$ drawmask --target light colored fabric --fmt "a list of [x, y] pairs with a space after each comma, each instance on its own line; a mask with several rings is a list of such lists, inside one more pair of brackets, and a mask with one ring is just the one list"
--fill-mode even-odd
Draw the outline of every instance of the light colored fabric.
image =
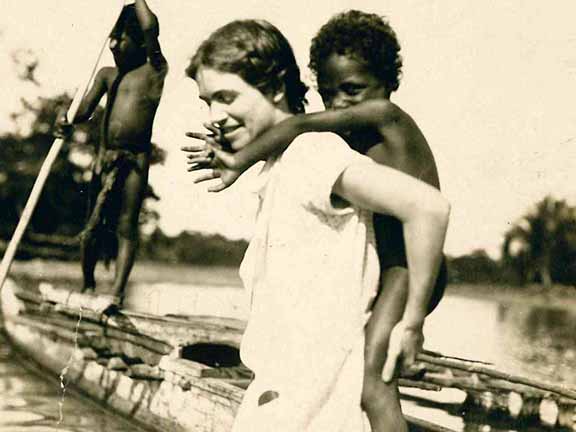
[[[260, 178], [260, 202], [255, 233], [243, 261], [240, 272], [251, 303], [250, 319], [241, 345], [241, 356], [244, 363], [255, 372], [255, 380], [247, 391], [235, 424], [233, 432], [368, 432], [360, 406], [363, 375], [364, 328], [369, 305], [377, 290], [379, 270], [372, 227], [372, 214], [353, 207], [331, 196], [333, 186], [344, 170], [352, 164], [374, 162], [350, 149], [342, 139], [331, 133], [312, 133], [299, 136], [279, 159], [267, 161]], [[279, 392], [279, 399], [259, 407], [258, 399], [266, 390]]]

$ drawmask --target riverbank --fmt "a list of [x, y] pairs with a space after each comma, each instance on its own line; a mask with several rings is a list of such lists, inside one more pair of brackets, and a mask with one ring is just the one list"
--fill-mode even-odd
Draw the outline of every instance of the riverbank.
[[572, 309], [576, 309], [576, 287], [572, 286], [555, 285], [547, 288], [541, 285], [532, 285], [518, 286], [482, 284], [450, 284], [447, 288], [446, 295], [453, 295], [470, 298], [479, 299], [488, 299], [501, 303], [518, 303], [534, 305], [545, 305], [550, 307]]
[[[490, 299], [498, 302], [513, 303], [539, 304], [563, 308], [576, 308], [576, 287], [556, 285], [548, 288], [538, 285], [514, 286], [482, 284], [450, 284], [447, 289], [447, 294], [479, 299]], [[238, 275], [238, 269], [234, 267], [218, 266], [200, 266], [139, 261], [135, 266], [131, 278], [131, 283], [167, 283], [196, 285], [233, 286], [241, 287], [241, 281]], [[55, 281], [81, 281], [80, 263], [70, 262], [39, 260], [29, 261], [18, 261], [13, 264], [11, 276], [20, 279], [43, 279]], [[99, 265], [96, 272], [96, 276], [101, 285], [109, 286], [113, 277], [113, 270], [107, 271], [103, 266]]]

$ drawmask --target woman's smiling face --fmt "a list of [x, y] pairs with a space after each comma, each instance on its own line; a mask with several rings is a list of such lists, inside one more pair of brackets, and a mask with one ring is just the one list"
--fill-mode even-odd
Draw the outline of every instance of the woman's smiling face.
[[195, 78], [199, 88], [200, 98], [207, 103], [210, 111], [210, 121], [212, 125], [220, 129], [224, 139], [229, 142], [233, 151], [238, 151], [263, 132], [271, 127], [277, 122], [276, 107], [273, 103], [271, 97], [264, 95], [261, 91], [247, 83], [238, 75], [202, 66], [198, 71]]

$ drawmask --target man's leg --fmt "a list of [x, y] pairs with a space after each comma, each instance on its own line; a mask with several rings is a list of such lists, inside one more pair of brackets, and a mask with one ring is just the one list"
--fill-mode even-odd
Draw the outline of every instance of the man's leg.
[[93, 232], [89, 232], [82, 236], [81, 245], [81, 261], [83, 277], [83, 292], [88, 291], [95, 291], [96, 285], [94, 274], [95, 268], [98, 260], [99, 252], [99, 242], [97, 236]]
[[408, 293], [408, 272], [406, 268], [400, 267], [394, 267], [383, 271], [381, 279], [381, 291], [374, 305], [371, 317], [366, 327], [365, 364], [362, 397], [362, 406], [366, 413], [371, 425], [372, 432], [407, 432], [408, 428], [401, 410], [397, 382], [385, 383], [382, 379], [383, 366], [386, 360], [388, 346], [390, 334], [394, 326], [402, 317]]
[[142, 169], [134, 168], [127, 173], [125, 180], [121, 186], [121, 206], [117, 224], [118, 246], [118, 251], [115, 269], [115, 277], [112, 289], [114, 295], [118, 297], [121, 306], [125, 296], [125, 291], [127, 282], [134, 263], [138, 240], [138, 220], [147, 185], [148, 169], [147, 160]]

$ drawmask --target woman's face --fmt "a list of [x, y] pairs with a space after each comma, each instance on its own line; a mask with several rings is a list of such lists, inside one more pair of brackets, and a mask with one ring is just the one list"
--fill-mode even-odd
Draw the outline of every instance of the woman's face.
[[357, 60], [350, 56], [332, 53], [326, 60], [319, 69], [318, 74], [318, 90], [327, 109], [339, 109], [348, 107], [370, 99], [383, 98], [388, 98], [388, 93], [384, 84], [368, 70], [366, 66]]
[[201, 66], [197, 71], [195, 79], [199, 88], [200, 98], [208, 104], [210, 112], [210, 121], [212, 125], [220, 129], [224, 139], [229, 142], [232, 150], [238, 151], [264, 131], [273, 126], [277, 121], [276, 108], [270, 97], [266, 96], [259, 90], [246, 82], [238, 75]]

